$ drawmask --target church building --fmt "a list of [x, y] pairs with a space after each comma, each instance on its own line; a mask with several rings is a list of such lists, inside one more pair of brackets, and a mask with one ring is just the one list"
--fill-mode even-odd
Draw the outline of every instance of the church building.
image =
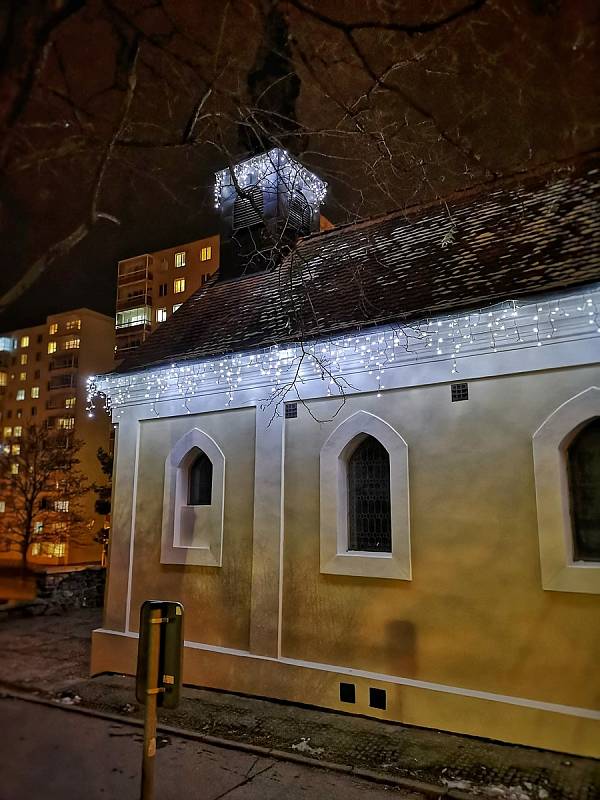
[[92, 670], [135, 674], [140, 603], [148, 599], [181, 601], [185, 609], [184, 682], [583, 755], [600, 756], [598, 689], [600, 591], [600, 163], [588, 157], [494, 183], [429, 204], [319, 232], [319, 216], [327, 185], [286, 152], [275, 147], [216, 174], [215, 202], [221, 213], [220, 270], [113, 372], [90, 381], [90, 397], [104, 395], [116, 429], [113, 513], [104, 622], [93, 634]]

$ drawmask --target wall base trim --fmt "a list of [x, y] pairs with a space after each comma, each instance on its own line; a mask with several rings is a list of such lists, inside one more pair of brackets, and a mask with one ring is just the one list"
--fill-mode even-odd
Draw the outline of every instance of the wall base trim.
[[[281, 657], [277, 658], [215, 645], [186, 641], [184, 649], [184, 682], [191, 684], [314, 705], [422, 727], [428, 727], [600, 758], [600, 711], [591, 709], [468, 689], [341, 666]], [[93, 632], [91, 674], [110, 671], [135, 674], [138, 633], [98, 629]], [[370, 708], [365, 701], [370, 683], [386, 689], [390, 695], [387, 711]], [[357, 682], [357, 697], [365, 696], [354, 705], [339, 702], [338, 683], [352, 676]]]

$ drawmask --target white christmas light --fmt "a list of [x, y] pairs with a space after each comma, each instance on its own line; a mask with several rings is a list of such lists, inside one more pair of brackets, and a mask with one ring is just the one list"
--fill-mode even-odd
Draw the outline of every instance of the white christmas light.
[[364, 332], [346, 333], [296, 345], [288, 343], [250, 352], [241, 352], [161, 367], [139, 373], [111, 374], [88, 379], [88, 409], [92, 414], [96, 396], [103, 396], [105, 409], [119, 414], [119, 407], [136, 404], [151, 404], [151, 413], [159, 417], [157, 402], [180, 397], [184, 413], [192, 413], [188, 403], [191, 398], [222, 392], [226, 398], [226, 405], [231, 405], [240, 391], [250, 389], [265, 390], [279, 401], [290, 391], [299, 396], [303, 383], [315, 379], [323, 382], [323, 396], [344, 395], [357, 375], [363, 375], [362, 391], [370, 385], [375, 392], [380, 393], [383, 370], [419, 361], [449, 361], [450, 375], [459, 372], [459, 360], [473, 354], [527, 347], [539, 347], [554, 340], [597, 337], [600, 332], [600, 284], [585, 292], [552, 299], [524, 302], [510, 301], [476, 311], [421, 320], [407, 325], [387, 325]]

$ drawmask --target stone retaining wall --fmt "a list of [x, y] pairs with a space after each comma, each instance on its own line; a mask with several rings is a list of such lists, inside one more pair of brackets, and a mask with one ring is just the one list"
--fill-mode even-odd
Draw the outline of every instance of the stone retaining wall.
[[82, 608], [102, 607], [103, 603], [106, 571], [105, 567], [91, 566], [89, 567], [66, 567], [47, 570], [36, 575], [38, 604], [41, 600], [47, 607], [60, 608]]

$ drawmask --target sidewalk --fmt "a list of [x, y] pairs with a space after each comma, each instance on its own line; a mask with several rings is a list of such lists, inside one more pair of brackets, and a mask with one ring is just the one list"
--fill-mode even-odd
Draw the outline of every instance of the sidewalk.
[[[220, 738], [372, 771], [380, 774], [434, 784], [443, 789], [454, 788], [472, 796], [516, 800], [592, 800], [599, 797], [600, 763], [593, 760], [494, 742], [432, 730], [404, 726], [371, 719], [201, 689], [185, 688], [179, 709], [159, 713], [162, 724]], [[40, 696], [134, 719], [141, 717], [142, 711], [135, 702], [133, 678], [118, 676], [86, 677], [90, 630], [99, 624], [98, 611], [81, 610], [62, 617], [12, 618], [0, 622], [0, 684], [35, 692]]]

